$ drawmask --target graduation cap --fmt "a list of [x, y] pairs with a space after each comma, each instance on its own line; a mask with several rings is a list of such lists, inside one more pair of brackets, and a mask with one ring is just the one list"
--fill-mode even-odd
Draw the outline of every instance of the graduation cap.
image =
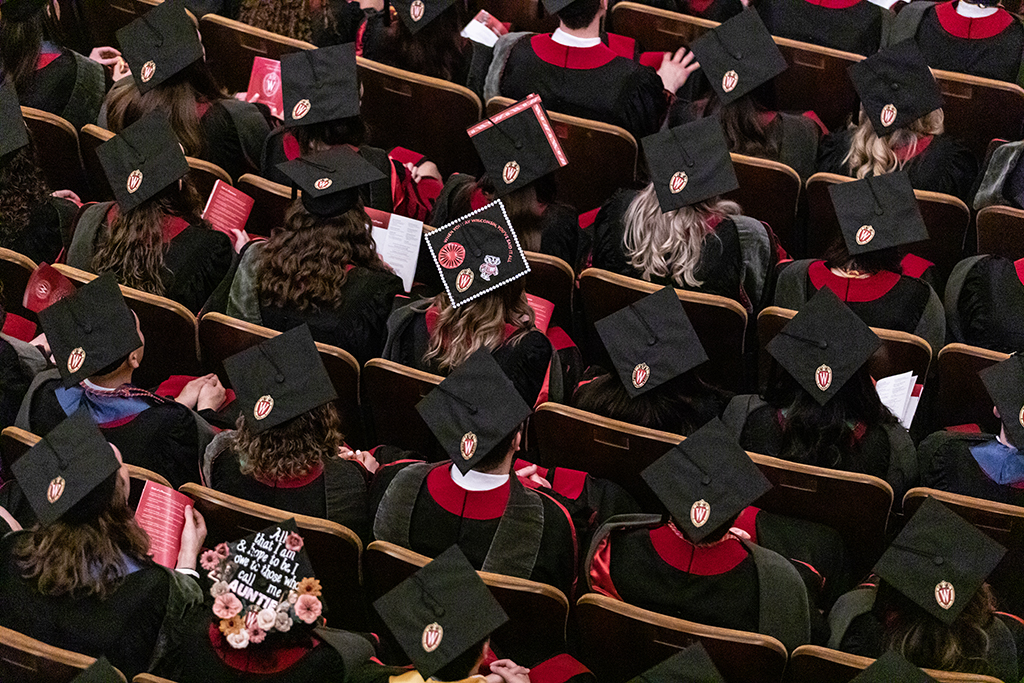
[[127, 305], [112, 273], [107, 273], [80, 287], [76, 293], [49, 306], [38, 313], [39, 320], [48, 342], [65, 387], [73, 386], [126, 356], [143, 345], [137, 333], [135, 317]]
[[691, 205], [736, 189], [738, 185], [719, 117], [713, 115], [642, 138], [642, 144], [662, 212], [667, 212]]
[[929, 240], [929, 234], [919, 210], [914, 191], [907, 173], [902, 171], [873, 176], [850, 182], [831, 184], [828, 189], [848, 252], [852, 255], [871, 252], [912, 243]]
[[825, 405], [860, 368], [882, 343], [876, 334], [827, 287], [823, 287], [813, 296], [767, 345], [766, 349], [781, 366], [821, 405]]
[[471, 470], [506, 437], [522, 424], [532, 412], [513, 383], [486, 349], [478, 349], [417, 404], [416, 408], [445, 451], [463, 474]]
[[925, 60], [913, 39], [908, 39], [848, 67], [848, 72], [876, 134], [881, 137], [903, 127], [937, 109], [942, 108], [943, 102], [941, 92]]
[[553, 130], [539, 96], [534, 94], [471, 127], [467, 130], [487, 173], [494, 180], [495, 196], [502, 197], [568, 164], [568, 160]]
[[757, 12], [744, 11], [713, 28], [692, 43], [690, 47], [721, 102], [727, 104], [750, 92], [787, 69], [788, 65]]
[[1001, 421], [1011, 442], [1019, 448], [1024, 448], [1024, 357], [1015, 353], [1005, 360], [982, 370], [978, 373], [999, 412]]
[[442, 14], [446, 9], [454, 4], [456, 0], [391, 0], [391, 4], [409, 31], [414, 35]]
[[556, 14], [575, 2], [577, 0], [544, 0], [543, 4], [546, 10], [550, 14]]
[[927, 498], [879, 560], [873, 570], [878, 576], [930, 614], [949, 626], [956, 619], [1006, 553], [1005, 549], [934, 498]]
[[226, 359], [224, 366], [235, 392], [247, 426], [255, 433], [260, 433], [336, 399], [337, 395], [328, 375], [307, 325], [303, 324], [269, 339]]
[[77, 289], [72, 281], [55, 268], [45, 263], [41, 263], [31, 274], [23, 295], [22, 303], [25, 308], [36, 313], [59, 301], [76, 293]]
[[174, 0], [166, 0], [115, 33], [121, 49], [121, 54], [128, 64], [139, 92], [143, 94], [154, 88], [203, 57], [204, 53], [196, 26], [183, 4]]
[[360, 115], [359, 85], [356, 68], [356, 50], [354, 42], [311, 50], [303, 50], [281, 56], [282, 95], [285, 114], [284, 127], [290, 127], [324, 122]]
[[642, 471], [641, 476], [669, 512], [678, 528], [694, 543], [698, 543], [732, 519], [769, 490], [772, 486], [725, 426], [718, 418], [714, 418]]
[[426, 243], [453, 307], [458, 307], [465, 303], [497, 289], [529, 273], [530, 268], [501, 200], [498, 199], [425, 235]]
[[26, 21], [31, 18], [47, 4], [47, 0], [7, 0], [0, 5], [0, 15], [5, 21], [18, 23]]
[[935, 681], [919, 668], [912, 664], [900, 654], [892, 650], [888, 650], [853, 679], [851, 683], [929, 683]]
[[[12, 472], [41, 525], [51, 524], [67, 514], [120, 469], [120, 464], [111, 446], [102, 435], [86, 409], [82, 408], [61, 422], [26, 453], [11, 465]], [[80, 508], [74, 513], [82, 517], [88, 517], [108, 504], [110, 500], [91, 500], [85, 509]]]
[[277, 165], [278, 169], [292, 180], [293, 186], [302, 191], [302, 204], [309, 213], [323, 217], [339, 216], [358, 204], [360, 187], [386, 177], [381, 171], [350, 149], [340, 146], [312, 153]]
[[644, 673], [632, 679], [629, 683], [725, 683], [725, 680], [714, 664], [701, 642], [697, 641]]
[[[12, 81], [8, 80], [0, 86], [0, 158], [29, 144], [28, 132], [24, 121], [17, 94]], [[9, 2], [2, 6], [5, 13]]]
[[120, 683], [125, 679], [109, 662], [102, 654], [93, 664], [72, 679], [71, 683]]
[[666, 287], [596, 322], [595, 326], [624, 387], [631, 397], [636, 397], [682, 374], [709, 359], [673, 288]]
[[135, 208], [187, 174], [189, 167], [181, 147], [172, 129], [166, 113], [155, 110], [124, 129], [117, 135], [99, 146], [96, 151], [108, 181], [122, 212]]
[[453, 545], [374, 603], [374, 607], [424, 680], [430, 679], [441, 669], [485, 639], [509, 619], [457, 545]]

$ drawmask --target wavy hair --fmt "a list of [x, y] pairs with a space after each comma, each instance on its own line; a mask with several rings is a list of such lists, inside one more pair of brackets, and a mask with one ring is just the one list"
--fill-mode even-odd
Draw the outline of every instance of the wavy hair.
[[30, 140], [29, 145], [10, 153], [0, 161], [0, 246], [7, 246], [13, 243], [28, 226], [31, 213], [34, 209], [48, 200], [50, 191], [44, 177], [35, 160], [33, 145]]
[[914, 121], [908, 127], [898, 129], [882, 137], [877, 136], [866, 111], [861, 107], [858, 126], [851, 125], [854, 131], [849, 150], [843, 160], [853, 177], [861, 179], [869, 175], [880, 175], [902, 169], [907, 162], [898, 160], [895, 149], [908, 147], [912, 156], [916, 151], [919, 140], [925, 136], [942, 134], [944, 130], [944, 113], [942, 109], [937, 109]]
[[267, 0], [241, 0], [238, 20], [248, 25], [292, 38], [309, 42], [313, 36], [313, 17], [308, 3], [304, 0], [275, 0], [271, 2]]
[[289, 421], [260, 433], [254, 433], [248, 426], [243, 417], [239, 417], [233, 448], [238, 455], [241, 474], [264, 480], [273, 480], [295, 478], [308, 475], [314, 468], [332, 457], [338, 457], [338, 449], [344, 442], [339, 414], [333, 403], [327, 403], [302, 414]]

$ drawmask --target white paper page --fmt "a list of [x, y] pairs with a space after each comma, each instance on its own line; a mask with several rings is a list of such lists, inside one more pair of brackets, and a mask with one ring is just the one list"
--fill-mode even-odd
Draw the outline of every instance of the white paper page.
[[402, 280], [406, 292], [411, 291], [417, 266], [420, 240], [422, 239], [423, 223], [403, 216], [392, 214], [387, 229], [373, 227], [372, 234], [377, 246], [378, 253], [395, 271]]
[[876, 390], [882, 403], [898, 418], [902, 417], [906, 411], [907, 403], [915, 382], [912, 372], [908, 371], [901, 374], [877, 380], [876, 385]]
[[493, 48], [499, 37], [485, 25], [474, 18], [461, 32], [460, 35], [489, 47]]
[[920, 395], [913, 395], [916, 388], [918, 378], [915, 374], [913, 378], [912, 393], [908, 398], [906, 407], [903, 416], [900, 421], [904, 428], [909, 430], [920, 402]]

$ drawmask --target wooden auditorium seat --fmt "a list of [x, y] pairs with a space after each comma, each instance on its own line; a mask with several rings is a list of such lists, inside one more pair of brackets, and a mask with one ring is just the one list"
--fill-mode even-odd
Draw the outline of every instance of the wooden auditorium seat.
[[373, 443], [392, 445], [403, 449], [419, 451], [424, 456], [429, 448], [440, 448], [434, 435], [415, 409], [415, 405], [435, 386], [442, 381], [442, 377], [418, 370], [381, 358], [375, 358], [366, 362], [362, 369], [361, 398]]
[[220, 166], [211, 162], [191, 157], [185, 157], [190, 169], [189, 175], [204, 205], [210, 195], [217, 180], [221, 181], [229, 185], [233, 184], [230, 177]]
[[265, 237], [269, 237], [274, 229], [283, 226], [286, 212], [292, 201], [292, 193], [289, 187], [268, 180], [252, 174], [245, 174], [239, 178], [236, 185], [238, 189], [253, 199], [254, 203], [245, 228], [249, 234]]
[[993, 139], [1019, 140], [1024, 132], [1024, 88], [1017, 84], [989, 79], [971, 75], [932, 69], [933, 74], [942, 90], [945, 133], [968, 144], [980, 162], [984, 159], [989, 144]]
[[132, 680], [132, 683], [175, 683], [175, 681], [147, 673], [137, 674]]
[[37, 162], [49, 187], [53, 191], [65, 189], [71, 190], [80, 196], [86, 189], [85, 179], [77, 132], [71, 123], [57, 115], [44, 111], [27, 107], [21, 107], [23, 118], [29, 130], [33, 145]]
[[776, 93], [776, 106], [781, 111], [814, 111], [829, 130], [837, 130], [846, 125], [849, 120], [856, 120], [859, 100], [847, 70], [850, 65], [865, 58], [860, 55], [780, 37], [773, 37], [790, 67], [773, 80]]
[[25, 318], [37, 323], [37, 314], [23, 307], [23, 296], [32, 273], [37, 266], [30, 258], [12, 250], [0, 248], [0, 303], [5, 311]]
[[738, 202], [743, 210], [743, 214], [767, 223], [787, 252], [794, 253], [795, 223], [802, 182], [796, 171], [780, 162], [732, 153], [731, 157], [740, 187], [722, 197]]
[[572, 326], [572, 300], [575, 287], [575, 275], [571, 266], [557, 257], [526, 250], [525, 254], [531, 270], [525, 277], [526, 291], [530, 294], [546, 299], [555, 305], [551, 324], [560, 326], [568, 332]]
[[[96, 662], [96, 658], [52, 646], [14, 630], [0, 626], [0, 679], [5, 683], [69, 683], [83, 671]], [[126, 680], [123, 674], [115, 668], [118, 679], [122, 682]]]
[[83, 0], [80, 6], [84, 25], [86, 26], [95, 46], [110, 46], [118, 49], [119, 44], [116, 38], [116, 31], [125, 26], [157, 5], [162, 0]]
[[[857, 676], [861, 671], [871, 665], [875, 660], [814, 645], [803, 645], [791, 652], [783, 683], [847, 683]], [[998, 679], [986, 675], [949, 672], [925, 669], [926, 673], [934, 680], [943, 683], [998, 683]]]
[[986, 433], [998, 433], [1000, 423], [992, 411], [993, 402], [978, 375], [979, 371], [1008, 358], [1008, 354], [959, 343], [951, 343], [942, 348], [938, 355], [938, 384], [937, 405], [939, 428], [967, 424], [978, 424]]
[[1002, 256], [1015, 261], [1024, 257], [1024, 210], [1007, 206], [989, 206], [980, 210], [976, 216], [977, 242], [977, 253]]
[[679, 47], [688, 45], [711, 28], [718, 26], [719, 22], [652, 7], [634, 2], [618, 2], [612, 8], [609, 15], [610, 31], [634, 39], [642, 50], [649, 51], [675, 52]]
[[220, 85], [232, 93], [247, 91], [255, 56], [278, 60], [285, 54], [316, 48], [311, 43], [287, 37], [214, 14], [207, 14], [200, 21], [199, 28], [206, 53], [206, 62]]
[[83, 162], [88, 182], [88, 198], [83, 195], [82, 199], [88, 201], [112, 201], [114, 197], [96, 151], [97, 147], [113, 137], [114, 133], [94, 124], [87, 124], [81, 129], [79, 139]]
[[475, 5], [480, 9], [484, 9], [501, 21], [511, 23], [511, 31], [526, 31], [538, 33], [550, 33], [559, 27], [558, 17], [547, 12], [541, 0], [481, 0]]

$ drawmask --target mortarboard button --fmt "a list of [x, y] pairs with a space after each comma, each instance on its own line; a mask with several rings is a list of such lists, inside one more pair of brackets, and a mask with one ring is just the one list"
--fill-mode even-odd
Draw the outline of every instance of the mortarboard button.
[[944, 561], [944, 559], [940, 556], [936, 555], [933, 559], [934, 564], [938, 566], [942, 565]]

